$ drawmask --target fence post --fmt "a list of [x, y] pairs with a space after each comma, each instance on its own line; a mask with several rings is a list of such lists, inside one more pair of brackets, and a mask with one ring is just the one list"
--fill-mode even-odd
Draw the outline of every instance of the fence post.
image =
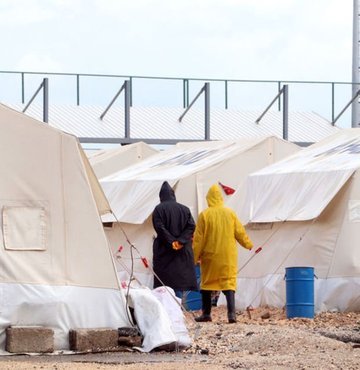
[[24, 76], [24, 72], [21, 73], [22, 87], [22, 104], [26, 103], [25, 102], [25, 85]]
[[228, 107], [228, 82], [229, 81], [225, 80], [225, 108], [227, 111]]
[[[281, 99], [279, 94], [278, 101], [278, 110], [280, 113], [281, 109]], [[278, 85], [278, 93], [280, 93], [281, 89], [281, 83], [279, 80]]]
[[283, 138], [284, 140], [288, 140], [288, 85], [284, 85], [283, 88]]
[[204, 86], [205, 96], [205, 140], [210, 140], [210, 83], [208, 82], [206, 82]]
[[129, 79], [129, 94], [130, 98], [129, 99], [129, 104], [131, 108], [133, 105], [133, 97], [132, 93], [133, 79], [131, 76]]
[[76, 75], [77, 85], [77, 106], [81, 105], [80, 104], [80, 78], [79, 74]]
[[125, 80], [125, 92], [124, 99], [125, 119], [125, 138], [130, 138], [130, 106], [131, 102], [130, 93], [131, 93], [130, 88], [130, 82], [129, 80]]
[[44, 78], [43, 81], [43, 122], [48, 123], [49, 104], [49, 99], [48, 82], [48, 78]]

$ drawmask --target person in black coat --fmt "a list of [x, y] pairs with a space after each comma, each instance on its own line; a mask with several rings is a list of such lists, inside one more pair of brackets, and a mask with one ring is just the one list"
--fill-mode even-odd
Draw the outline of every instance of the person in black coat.
[[192, 238], [195, 227], [195, 223], [189, 208], [177, 202], [174, 191], [166, 180], [162, 185], [159, 195], [160, 199], [160, 203], [155, 208], [152, 215], [152, 220], [153, 226], [157, 234], [153, 244], [153, 268], [155, 273], [154, 280], [154, 288], [164, 285], [168, 286], [174, 289], [176, 295], [181, 298], [184, 291], [194, 290], [198, 290], [196, 278], [192, 245]]

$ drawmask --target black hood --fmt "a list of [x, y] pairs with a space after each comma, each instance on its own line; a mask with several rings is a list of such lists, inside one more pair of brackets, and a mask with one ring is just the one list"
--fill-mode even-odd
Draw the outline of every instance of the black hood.
[[166, 181], [162, 184], [161, 189], [159, 194], [160, 200], [161, 202], [166, 201], [171, 201], [169, 200], [176, 201], [176, 199], [174, 191], [171, 187], [167, 181]]

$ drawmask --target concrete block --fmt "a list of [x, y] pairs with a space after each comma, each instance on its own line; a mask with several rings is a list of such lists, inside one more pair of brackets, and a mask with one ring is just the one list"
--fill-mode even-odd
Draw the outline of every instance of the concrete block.
[[139, 336], [139, 332], [137, 328], [131, 327], [122, 327], [118, 329], [119, 338], [120, 337], [128, 337]]
[[109, 350], [113, 350], [118, 348], [118, 330], [109, 328], [92, 328], [86, 329], [80, 328], [82, 329], [74, 329], [70, 330], [69, 335], [69, 344], [70, 350], [82, 352], [97, 352]]
[[6, 329], [6, 342], [5, 347], [6, 351], [13, 353], [50, 353], [54, 351], [54, 333], [53, 329], [45, 327], [31, 326], [13, 326]]
[[142, 345], [142, 337], [138, 336], [119, 336], [118, 340], [118, 344], [121, 346], [132, 347], [141, 347]]

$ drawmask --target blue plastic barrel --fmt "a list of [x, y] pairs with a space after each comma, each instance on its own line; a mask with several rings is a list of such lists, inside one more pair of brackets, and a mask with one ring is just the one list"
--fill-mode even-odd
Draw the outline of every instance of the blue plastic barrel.
[[285, 274], [286, 286], [286, 314], [287, 318], [303, 317], [308, 318], [314, 318], [314, 267], [288, 267]]
[[[186, 309], [186, 310], [191, 311], [200, 310], [202, 307], [202, 300], [200, 291], [199, 291], [190, 291], [186, 292], [184, 305]], [[196, 276], [198, 288], [200, 290], [200, 266], [197, 265], [195, 268], [196, 272]]]

